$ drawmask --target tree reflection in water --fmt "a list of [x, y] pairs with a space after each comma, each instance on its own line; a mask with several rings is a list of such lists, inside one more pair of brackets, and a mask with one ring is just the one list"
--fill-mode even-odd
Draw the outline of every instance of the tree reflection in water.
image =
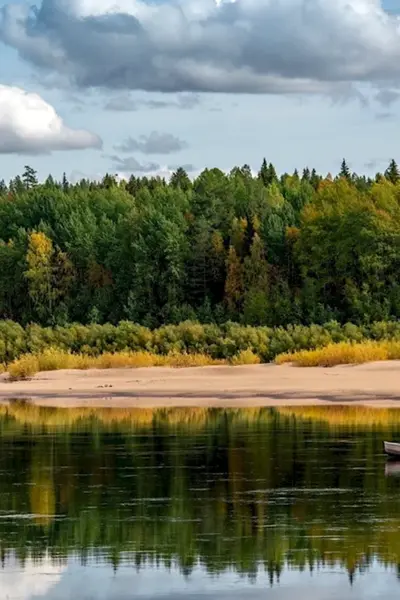
[[397, 470], [396, 463], [386, 464], [382, 449], [382, 439], [400, 439], [400, 420], [388, 410], [386, 420], [376, 411], [376, 425], [371, 417], [356, 423], [352, 411], [324, 413], [320, 410], [317, 416], [301, 410], [242, 409], [238, 410], [197, 409], [156, 411], [45, 409], [17, 403], [0, 409], [0, 549], [4, 566], [14, 551], [20, 561], [50, 557], [56, 565], [77, 554], [83, 563], [98, 560], [111, 563], [116, 569], [127, 560], [138, 566], [160, 561], [171, 565], [177, 561], [182, 572], [188, 573], [199, 563], [213, 574], [229, 568], [254, 578], [261, 563], [268, 571], [271, 583], [278, 580], [283, 569], [314, 570], [324, 566], [346, 568], [350, 581], [376, 561], [400, 570], [400, 478], [391, 476]]

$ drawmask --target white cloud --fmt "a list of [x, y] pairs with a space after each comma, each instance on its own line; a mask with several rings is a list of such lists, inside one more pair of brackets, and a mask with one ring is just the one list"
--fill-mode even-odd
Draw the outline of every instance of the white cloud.
[[96, 135], [88, 131], [72, 129], [66, 126], [53, 107], [37, 94], [27, 92], [20, 88], [0, 85], [0, 154], [29, 154], [34, 155], [51, 153], [52, 151], [67, 150], [76, 150], [90, 148], [101, 148], [102, 144], [101, 139]]
[[5, 4], [0, 17], [0, 39], [18, 50], [21, 56], [48, 71], [62, 74], [82, 87], [103, 86], [113, 89], [138, 89], [150, 91], [200, 91], [270, 93], [351, 93], [355, 82], [400, 83], [400, 23], [398, 17], [384, 12], [380, 0], [176, 0], [149, 3], [143, 0], [42, 0], [38, 10], [15, 3]]

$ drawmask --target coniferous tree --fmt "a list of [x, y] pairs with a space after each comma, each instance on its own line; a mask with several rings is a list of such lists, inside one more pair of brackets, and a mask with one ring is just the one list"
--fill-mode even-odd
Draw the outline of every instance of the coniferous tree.
[[340, 177], [347, 179], [349, 182], [351, 179], [351, 173], [349, 168], [345, 159], [343, 159], [341, 165], [339, 176]]
[[191, 186], [191, 182], [187, 173], [184, 168], [180, 167], [172, 174], [170, 182], [171, 186], [175, 188], [179, 188], [183, 191], [189, 190]]
[[62, 187], [64, 192], [67, 192], [69, 188], [69, 183], [66, 176], [66, 175], [65, 171], [63, 174], [62, 183]]
[[268, 165], [266, 159], [264, 158], [260, 169], [258, 173], [258, 178], [263, 182], [264, 186], [268, 186], [269, 184], [269, 174]]
[[385, 172], [385, 178], [394, 184], [398, 183], [400, 179], [400, 174], [398, 166], [395, 160], [393, 159], [392, 159], [386, 171]]
[[37, 172], [31, 167], [27, 165], [24, 170], [22, 177], [22, 180], [24, 184], [26, 190], [32, 189], [38, 185]]

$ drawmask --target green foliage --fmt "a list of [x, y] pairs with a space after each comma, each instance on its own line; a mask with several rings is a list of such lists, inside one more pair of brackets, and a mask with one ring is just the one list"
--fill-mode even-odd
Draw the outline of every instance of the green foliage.
[[[270, 362], [281, 353], [315, 349], [342, 342], [385, 341], [400, 341], [400, 322], [376, 322], [368, 325], [358, 326], [350, 323], [343, 325], [334, 320], [323, 325], [291, 325], [273, 328], [262, 326], [255, 327], [232, 322], [226, 322], [220, 325], [214, 323], [204, 324], [194, 321], [183, 321], [176, 325], [171, 324], [152, 329], [127, 321], [121, 321], [118, 325], [93, 323], [89, 325], [76, 324], [67, 326], [44, 327], [34, 324], [24, 327], [12, 321], [0, 321], [0, 364], [7, 364], [25, 354], [41, 354], [48, 348], [96, 357], [106, 353], [127, 352], [149, 352], [159, 355], [167, 355], [171, 353], [200, 354], [216, 359], [230, 359], [245, 351], [250, 351], [259, 356], [263, 362]], [[246, 310], [252, 310], [255, 322], [264, 308], [264, 297], [260, 299], [254, 296], [253, 303]]]
[[160, 178], [132, 178], [121, 183], [109, 173], [98, 183], [83, 180], [73, 185], [64, 176], [60, 183], [50, 176], [40, 185], [34, 170], [29, 167], [7, 185], [0, 180], [0, 319], [11, 319], [24, 325], [34, 322], [43, 326], [73, 323], [92, 324], [116, 323], [126, 319], [154, 328], [187, 320], [221, 324], [230, 318], [244, 325], [272, 327], [326, 322], [333, 319], [360, 325], [377, 321], [392, 321], [400, 318], [400, 179], [398, 165], [392, 160], [384, 174], [371, 179], [352, 173], [344, 160], [338, 177], [322, 177], [314, 169], [278, 176], [274, 165], [264, 160], [255, 178], [249, 166], [235, 167], [229, 174], [217, 169], [206, 169], [192, 182], [183, 168], [177, 169], [169, 183]]

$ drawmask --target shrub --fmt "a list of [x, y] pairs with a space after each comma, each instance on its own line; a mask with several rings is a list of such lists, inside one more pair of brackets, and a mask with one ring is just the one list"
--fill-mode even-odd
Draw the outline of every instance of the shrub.
[[259, 356], [255, 354], [252, 350], [248, 349], [247, 350], [243, 350], [238, 354], [231, 359], [231, 364], [236, 366], [239, 365], [251, 365], [260, 364], [261, 360]]
[[15, 360], [8, 367], [8, 372], [11, 380], [25, 379], [32, 376], [39, 371], [39, 363], [38, 358], [34, 355], [25, 355], [20, 358]]
[[275, 362], [278, 364], [291, 363], [303, 367], [330, 367], [342, 364], [359, 364], [367, 362], [388, 360], [400, 356], [400, 344], [391, 342], [373, 342], [369, 341], [358, 344], [344, 342], [337, 344], [330, 344], [325, 347], [313, 350], [282, 354], [277, 357]]

